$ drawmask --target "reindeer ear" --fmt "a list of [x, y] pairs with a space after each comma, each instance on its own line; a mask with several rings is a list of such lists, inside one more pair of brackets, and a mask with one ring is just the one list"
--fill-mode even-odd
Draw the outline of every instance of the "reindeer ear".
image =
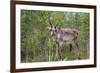
[[53, 27], [56, 29], [56, 26]]

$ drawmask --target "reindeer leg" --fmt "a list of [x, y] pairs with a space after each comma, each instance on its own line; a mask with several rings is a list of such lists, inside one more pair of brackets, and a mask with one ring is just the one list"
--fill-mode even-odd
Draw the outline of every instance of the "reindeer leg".
[[56, 47], [56, 59], [58, 59], [58, 47]]
[[59, 55], [59, 59], [62, 60], [63, 59], [62, 56], [62, 48], [63, 42], [59, 42], [59, 43], [58, 47], [59, 45], [58, 49], [59, 47], [58, 51]]
[[61, 49], [60, 46], [58, 50], [59, 60], [63, 59], [62, 58], [61, 53]]
[[72, 44], [69, 44], [70, 49], [70, 53], [72, 50]]
[[80, 52], [79, 45], [80, 44], [76, 43], [77, 49], [77, 53], [78, 51], [77, 56], [78, 54], [78, 59], [82, 59], [80, 57]]
[[59, 44], [57, 42], [56, 49], [56, 58], [57, 60], [61, 60], [61, 48]]
[[59, 60], [59, 45], [60, 44], [56, 43], [56, 60]]
[[78, 59], [80, 59], [79, 55], [80, 53], [80, 52], [78, 44], [74, 42], [72, 45], [73, 48]]

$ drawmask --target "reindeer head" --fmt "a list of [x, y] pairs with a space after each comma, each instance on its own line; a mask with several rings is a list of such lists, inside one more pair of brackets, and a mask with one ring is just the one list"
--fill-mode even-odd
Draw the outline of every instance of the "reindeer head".
[[56, 34], [57, 30], [56, 26], [53, 26], [52, 22], [51, 24], [51, 19], [53, 18], [50, 18], [52, 17], [48, 18], [49, 23], [49, 27], [47, 28], [49, 31], [51, 36], [57, 35]]
[[49, 31], [51, 36], [52, 36], [56, 35], [57, 31], [57, 28], [53, 26], [49, 26], [51, 27], [48, 27], [48, 31]]

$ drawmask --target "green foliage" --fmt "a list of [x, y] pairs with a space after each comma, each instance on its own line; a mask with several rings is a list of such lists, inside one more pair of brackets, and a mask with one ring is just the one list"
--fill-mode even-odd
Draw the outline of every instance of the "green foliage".
[[[56, 47], [54, 42], [53, 42], [51, 37], [47, 29], [50, 25], [49, 24], [49, 19], [50, 19], [52, 24], [55, 26], [65, 28], [75, 28], [79, 30], [80, 31], [79, 34], [79, 43], [81, 51], [81, 52], [80, 56], [81, 54], [82, 59], [86, 59], [89, 58], [89, 54], [88, 56], [89, 51], [86, 49], [89, 49], [89, 13], [72, 12], [64, 12], [48, 11], [44, 11], [28, 10], [21, 10], [21, 62], [41, 62], [50, 61], [54, 61], [58, 60], [54, 57], [56, 57], [55, 49]], [[62, 49], [63, 47], [62, 55], [63, 59], [70, 60], [74, 60], [76, 56], [75, 56], [74, 52], [70, 52], [68, 46], [63, 46]]]

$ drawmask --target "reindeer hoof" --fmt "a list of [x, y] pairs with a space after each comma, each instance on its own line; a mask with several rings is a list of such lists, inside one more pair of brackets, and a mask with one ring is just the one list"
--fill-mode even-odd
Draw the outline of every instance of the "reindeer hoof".
[[78, 61], [79, 60], [82, 58], [78, 57]]

